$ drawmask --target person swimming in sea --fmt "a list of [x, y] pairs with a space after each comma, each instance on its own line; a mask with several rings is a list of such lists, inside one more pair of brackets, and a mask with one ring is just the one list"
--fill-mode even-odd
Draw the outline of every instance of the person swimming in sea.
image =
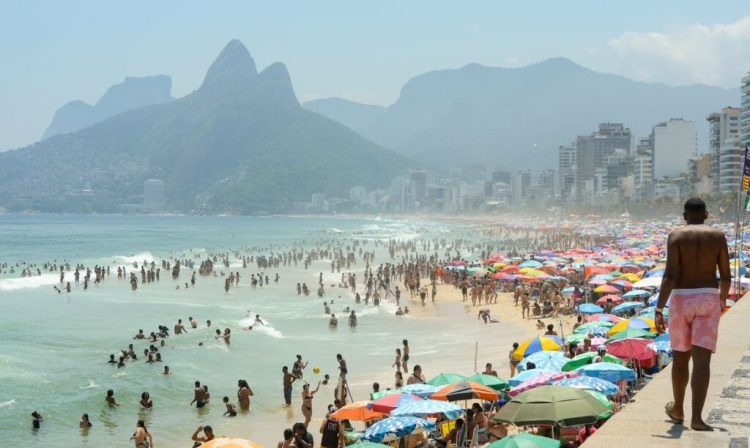
[[236, 417], [237, 413], [235, 405], [230, 401], [228, 396], [224, 396], [222, 400], [226, 407], [226, 410], [223, 416], [234, 417]]
[[331, 314], [331, 316], [329, 320], [329, 327], [334, 328], [336, 328], [338, 324], [338, 320], [335, 314]]

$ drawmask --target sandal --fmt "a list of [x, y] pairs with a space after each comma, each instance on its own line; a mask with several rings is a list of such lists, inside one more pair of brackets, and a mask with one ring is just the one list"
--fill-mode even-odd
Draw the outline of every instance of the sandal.
[[672, 416], [672, 412], [674, 407], [674, 402], [670, 401], [665, 406], [665, 412], [670, 421], [674, 424], [683, 424], [684, 420], [685, 419], [679, 419]]

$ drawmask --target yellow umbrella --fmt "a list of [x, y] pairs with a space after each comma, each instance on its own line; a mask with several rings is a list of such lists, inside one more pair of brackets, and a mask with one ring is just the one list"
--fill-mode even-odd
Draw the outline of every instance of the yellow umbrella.
[[520, 268], [518, 272], [519, 274], [533, 276], [548, 275], [548, 274], [542, 271], [532, 268]]
[[496, 269], [501, 269], [507, 266], [507, 263], [499, 262], [497, 262], [493, 264], [493, 268]]
[[646, 317], [637, 317], [635, 318], [622, 320], [616, 324], [608, 331], [608, 335], [611, 336], [615, 334], [625, 330], [629, 328], [634, 328], [652, 332], [656, 331], [655, 323], [653, 319]]
[[368, 421], [379, 419], [384, 417], [387, 415], [368, 409], [369, 401], [358, 401], [346, 405], [339, 409], [330, 416], [333, 418], [339, 420]]
[[262, 446], [256, 443], [245, 439], [224, 437], [220, 437], [204, 443], [201, 446], [201, 448], [262, 448]]
[[642, 278], [638, 275], [633, 273], [625, 273], [618, 277], [620, 279], [624, 279], [632, 283], [634, 283], [640, 280]]

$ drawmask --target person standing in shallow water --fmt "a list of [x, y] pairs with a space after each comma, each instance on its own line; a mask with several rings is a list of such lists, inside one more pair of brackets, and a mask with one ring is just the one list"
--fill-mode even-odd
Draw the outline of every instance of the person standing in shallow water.
[[[663, 309], [669, 299], [670, 303], [669, 332], [673, 351], [672, 382], [674, 401], [666, 404], [665, 411], [672, 423], [682, 424], [685, 418], [684, 407], [685, 390], [690, 380], [692, 395], [692, 407], [690, 428], [697, 431], [713, 431], [712, 427], [702, 421], [702, 412], [709, 384], [711, 355], [716, 349], [719, 322], [722, 311], [725, 307], [731, 283], [728, 249], [725, 235], [721, 230], [703, 224], [708, 215], [705, 204], [700, 198], [692, 198], [685, 203], [683, 216], [687, 225], [671, 231], [667, 240], [667, 262], [655, 311], [655, 321], [658, 332], [663, 332], [665, 328]], [[693, 359], [692, 379], [690, 378], [689, 363]], [[720, 283], [716, 278], [717, 267], [720, 275]]]

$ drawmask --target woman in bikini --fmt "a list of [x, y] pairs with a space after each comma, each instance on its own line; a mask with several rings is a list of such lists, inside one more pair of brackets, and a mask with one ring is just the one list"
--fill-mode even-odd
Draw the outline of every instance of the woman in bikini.
[[398, 347], [396, 350], [396, 357], [394, 362], [391, 367], [395, 367], [399, 372], [401, 369], [401, 362], [402, 356], [401, 351]]
[[306, 428], [309, 424], [312, 416], [312, 401], [314, 394], [318, 392], [320, 385], [319, 381], [316, 388], [313, 392], [309, 390], [309, 384], [303, 384], [302, 396], [303, 402], [301, 408], [301, 410], [305, 418], [305, 423]]
[[135, 444], [135, 448], [148, 448], [153, 446], [153, 441], [151, 433], [146, 428], [144, 420], [140, 419], [137, 422], [137, 424], [135, 432], [131, 438]]
[[402, 372], [397, 370], [395, 374], [395, 388], [398, 389], [402, 387], [403, 387], [404, 383]]
[[403, 370], [404, 373], [408, 373], [408, 368], [407, 363], [410, 357], [409, 354], [409, 347], [408, 342], [405, 338], [402, 342], [403, 342], [403, 360], [402, 364]]
[[250, 407], [250, 399], [249, 397], [253, 395], [253, 391], [250, 388], [246, 380], [242, 379], [238, 380], [239, 389], [237, 393], [239, 406], [242, 411], [249, 411]]

